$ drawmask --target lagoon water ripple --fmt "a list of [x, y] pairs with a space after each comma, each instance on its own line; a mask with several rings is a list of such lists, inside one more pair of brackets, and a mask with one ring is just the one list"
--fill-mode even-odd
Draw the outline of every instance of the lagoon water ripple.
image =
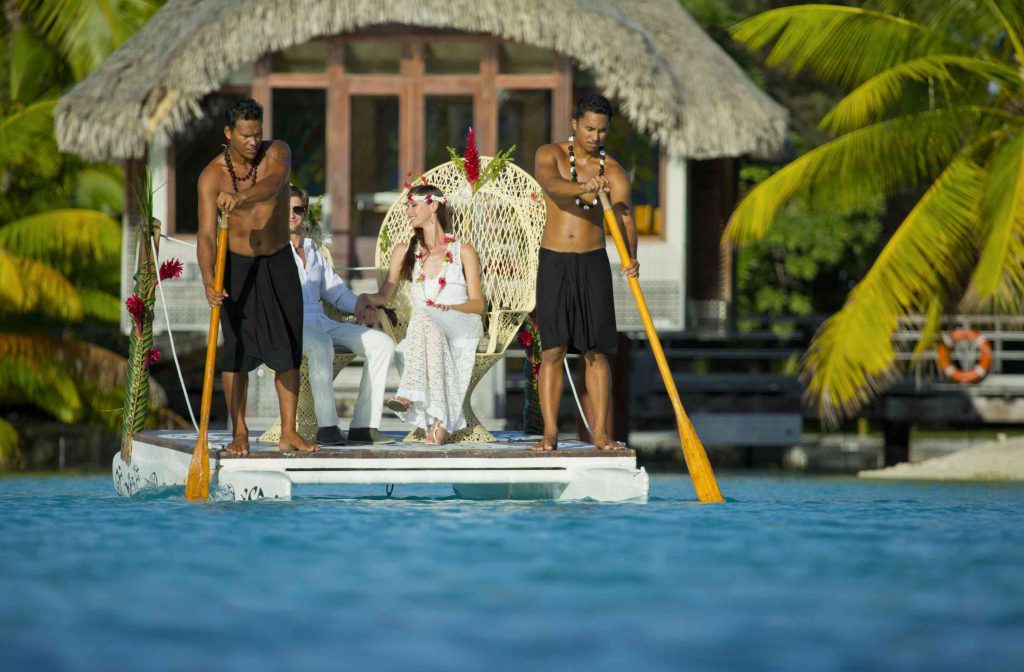
[[470, 502], [453, 498], [449, 488], [397, 486], [391, 499], [380, 488], [297, 488], [293, 502], [187, 504], [178, 491], [130, 501], [115, 496], [109, 477], [0, 477], [0, 670], [216, 669], [221, 670], [729, 670], [1020, 670], [1024, 651], [1024, 486], [858, 482], [853, 478], [720, 476], [728, 505], [699, 506], [686, 476], [654, 476], [648, 504]]

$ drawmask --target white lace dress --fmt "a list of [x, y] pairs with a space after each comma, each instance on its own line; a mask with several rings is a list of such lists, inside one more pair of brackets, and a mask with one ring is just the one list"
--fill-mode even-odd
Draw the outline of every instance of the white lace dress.
[[444, 271], [445, 284], [439, 286], [440, 277], [417, 280], [423, 273], [420, 261], [415, 261], [411, 291], [413, 310], [405, 337], [396, 349], [395, 360], [402, 378], [396, 395], [412, 402], [410, 411], [400, 416], [407, 422], [425, 430], [437, 417], [449, 433], [465, 427], [467, 423], [463, 414], [463, 402], [470, 383], [477, 347], [483, 335], [481, 316], [454, 310], [443, 311], [428, 305], [428, 300], [438, 304], [455, 305], [466, 302], [469, 298], [461, 260], [461, 242], [456, 240], [448, 246], [453, 258]]

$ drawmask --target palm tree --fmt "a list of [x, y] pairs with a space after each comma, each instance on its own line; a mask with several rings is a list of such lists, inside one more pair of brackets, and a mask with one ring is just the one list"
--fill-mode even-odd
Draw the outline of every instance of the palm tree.
[[873, 198], [912, 194], [917, 200], [863, 279], [849, 294], [841, 310], [821, 326], [802, 363], [809, 394], [825, 424], [832, 425], [856, 412], [899, 374], [892, 339], [902, 315], [925, 313], [929, 319], [918, 352], [931, 346], [943, 314], [968, 295], [990, 310], [1018, 311], [1024, 282], [1024, 106], [1024, 18], [1019, 0], [873, 0], [863, 8], [828, 5], [804, 5], [766, 11], [733, 27], [733, 37], [753, 50], [766, 50], [766, 64], [795, 73], [808, 71], [849, 91], [821, 120], [821, 126], [836, 137], [788, 164], [749, 192], [736, 209], [724, 234], [727, 243], [742, 244], [760, 239], [772, 225], [781, 207], [798, 195], [819, 209], [854, 209]]
[[[99, 421], [114, 427], [119, 421], [110, 410], [120, 407], [127, 363], [119, 354], [79, 339], [79, 328], [118, 324], [121, 307], [117, 294], [121, 232], [115, 216], [124, 208], [120, 170], [107, 166], [89, 166], [56, 150], [52, 113], [60, 90], [92, 69], [147, 19], [163, 3], [149, 0], [3, 0], [0, 21], [0, 201], [0, 335], [0, 404], [32, 405], [62, 422]], [[13, 426], [0, 417], [0, 466], [16, 461], [18, 436]], [[154, 385], [151, 404], [167, 403], [158, 386]]]

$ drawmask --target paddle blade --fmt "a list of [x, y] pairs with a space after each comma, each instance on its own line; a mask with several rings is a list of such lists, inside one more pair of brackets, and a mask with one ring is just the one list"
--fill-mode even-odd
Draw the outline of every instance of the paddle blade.
[[208, 500], [210, 479], [209, 454], [208, 444], [205, 436], [200, 436], [194, 449], [186, 480], [186, 501]]

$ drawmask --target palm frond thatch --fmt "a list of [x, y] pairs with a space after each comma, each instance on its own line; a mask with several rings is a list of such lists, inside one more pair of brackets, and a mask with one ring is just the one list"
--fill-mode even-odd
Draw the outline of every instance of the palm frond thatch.
[[374, 29], [394, 30], [398, 26], [491, 35], [558, 52], [594, 74], [597, 85], [618, 102], [623, 114], [638, 129], [674, 153], [698, 159], [749, 154], [774, 155], [785, 142], [786, 112], [756, 87], [737, 64], [703, 32], [676, 0], [490, 0], [309, 0], [296, 9], [273, 0], [255, 0], [244, 4], [227, 0], [170, 0], [131, 38], [63, 98], [55, 116], [59, 147], [93, 161], [141, 157], [149, 140], [172, 137], [195, 118], [201, 97], [218, 89], [233, 71], [251, 64], [264, 55], [323, 36], [351, 34]]

